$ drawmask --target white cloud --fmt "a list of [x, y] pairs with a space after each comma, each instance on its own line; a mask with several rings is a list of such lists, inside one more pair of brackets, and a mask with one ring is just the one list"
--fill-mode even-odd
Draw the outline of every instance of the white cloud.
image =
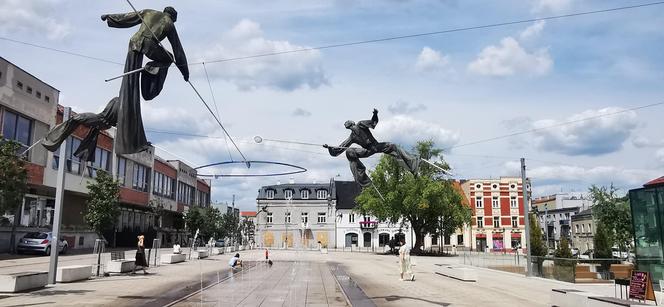
[[535, 132], [534, 137], [536, 147], [541, 150], [555, 152], [570, 155], [602, 155], [620, 150], [624, 142], [629, 139], [638, 123], [636, 113], [632, 111], [615, 114], [556, 127], [562, 123], [596, 117], [623, 111], [624, 109], [616, 107], [608, 107], [597, 110], [588, 110], [571, 116], [563, 121], [548, 119], [536, 121], [532, 124], [532, 129], [542, 129]]
[[519, 37], [522, 40], [527, 40], [532, 39], [538, 37], [543, 30], [546, 23], [546, 22], [541, 20], [534, 23], [530, 26], [520, 32]]
[[637, 136], [632, 139], [632, 143], [635, 147], [639, 148], [658, 147], [664, 146], [664, 139], [660, 140], [652, 140], [646, 137], [642, 136]]
[[473, 73], [486, 76], [509, 76], [521, 73], [538, 76], [547, 74], [551, 69], [553, 65], [553, 61], [545, 48], [530, 52], [524, 49], [517, 40], [512, 37], [507, 37], [502, 39], [499, 46], [492, 45], [483, 49], [475, 60], [468, 65], [468, 70]]
[[[317, 50], [312, 50], [297, 53], [255, 58], [250, 60], [244, 60], [207, 65], [211, 78], [218, 78], [233, 83], [239, 90], [253, 90], [259, 88], [268, 88], [289, 91], [305, 87], [313, 89], [328, 84], [328, 79], [324, 71], [321, 60], [321, 53]], [[207, 52], [200, 55], [204, 60], [226, 59], [263, 54], [276, 53], [307, 48], [309, 47], [296, 45], [288, 41], [269, 40], [265, 38], [259, 24], [247, 19], [243, 19], [221, 37], [220, 41], [213, 46], [206, 48]]]
[[70, 32], [70, 28], [69, 23], [53, 17], [53, 12], [60, 1], [58, 0], [44, 0], [40, 1], [34, 0], [4, 0], [0, 6], [0, 31], [3, 35], [10, 34], [24, 33], [37, 34], [45, 34], [48, 39], [53, 40], [59, 40], [67, 36]]
[[376, 129], [376, 138], [380, 141], [390, 142], [400, 144], [407, 149], [415, 145], [417, 141], [428, 140], [433, 140], [436, 147], [441, 148], [451, 147], [459, 142], [460, 137], [457, 133], [443, 128], [437, 124], [415, 119], [404, 115], [398, 115], [380, 122]]
[[292, 114], [293, 116], [308, 117], [312, 115], [313, 114], [309, 111], [299, 107], [295, 109]]
[[439, 51], [432, 49], [429, 47], [424, 47], [420, 53], [415, 64], [415, 69], [422, 72], [429, 71], [434, 71], [439, 70], [445, 67], [449, 64], [449, 56], [443, 55]]
[[534, 0], [533, 7], [533, 12], [559, 12], [564, 10], [570, 7], [572, 3], [572, 0]]
[[213, 119], [211, 115], [205, 113], [201, 113], [180, 107], [167, 106], [159, 107], [151, 103], [142, 103], [142, 117], [145, 128], [149, 129], [173, 131], [184, 133], [197, 133], [208, 134], [212, 131], [221, 130]]
[[403, 100], [399, 100], [394, 103], [388, 106], [388, 110], [393, 114], [410, 114], [426, 110], [427, 108], [424, 104], [420, 104], [414, 105], [406, 101]]
[[656, 151], [655, 156], [657, 160], [660, 164], [662, 166], [664, 166], [664, 148], [661, 148]]

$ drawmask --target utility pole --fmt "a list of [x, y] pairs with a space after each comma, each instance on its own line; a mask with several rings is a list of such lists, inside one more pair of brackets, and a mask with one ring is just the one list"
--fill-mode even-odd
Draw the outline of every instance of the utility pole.
[[530, 223], [529, 219], [530, 203], [529, 195], [527, 187], [525, 158], [520, 158], [521, 166], [522, 188], [523, 203], [524, 205], [525, 234], [527, 251], [526, 268], [526, 276], [533, 276], [532, 271], [532, 253], [530, 243]]
[[[51, 245], [49, 271], [48, 278], [49, 284], [56, 284], [57, 267], [60, 238], [60, 230], [65, 188], [65, 171], [67, 159], [66, 154], [67, 142], [66, 140], [60, 145], [59, 152], [59, 157], [56, 184], [56, 194], [54, 215], [52, 231], [52, 240]], [[65, 106], [63, 113], [63, 122], [66, 122], [70, 118], [71, 108]]]

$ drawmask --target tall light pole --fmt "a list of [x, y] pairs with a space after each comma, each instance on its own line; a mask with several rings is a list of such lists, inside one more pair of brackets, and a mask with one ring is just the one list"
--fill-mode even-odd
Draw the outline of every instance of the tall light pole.
[[529, 218], [530, 204], [527, 186], [526, 175], [526, 171], [525, 158], [520, 158], [521, 165], [522, 191], [524, 210], [525, 232], [526, 239], [527, 253], [526, 265], [527, 269], [526, 276], [533, 276], [532, 271], [532, 254], [530, 236], [530, 225]]
[[[59, 150], [58, 167], [56, 181], [56, 194], [52, 232], [52, 236], [51, 249], [48, 279], [49, 284], [55, 284], [56, 280], [60, 237], [60, 230], [64, 196], [65, 190], [65, 170], [67, 159], [66, 154], [67, 140], [61, 143]], [[63, 113], [63, 122], [66, 122], [70, 118], [71, 108], [65, 106]]]
[[545, 213], [544, 217], [545, 233], [546, 239], [547, 253], [550, 246], [549, 243], [548, 223], [548, 204], [545, 204]]

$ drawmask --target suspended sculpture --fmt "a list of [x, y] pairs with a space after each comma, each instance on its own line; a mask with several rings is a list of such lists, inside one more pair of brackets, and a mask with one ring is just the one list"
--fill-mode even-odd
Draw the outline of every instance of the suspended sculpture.
[[[360, 158], [366, 158], [378, 153], [388, 154], [398, 159], [402, 165], [415, 175], [417, 175], [420, 159], [418, 156], [414, 156], [410, 154], [397, 145], [389, 142], [378, 142], [372, 134], [370, 130], [375, 128], [378, 123], [378, 110], [374, 108], [371, 120], [363, 120], [356, 123], [350, 120], [344, 123], [345, 128], [351, 131], [351, 135], [338, 146], [330, 146], [326, 143], [322, 146], [328, 149], [330, 155], [337, 156], [345, 151], [350, 164], [351, 171], [356, 182], [363, 187], [367, 187], [371, 184], [371, 180], [367, 174], [365, 165], [361, 162]], [[348, 147], [353, 144], [356, 144], [362, 147]]]
[[[81, 124], [88, 125], [92, 129], [75, 152], [76, 156], [86, 161], [94, 161], [94, 151], [98, 134], [102, 130], [108, 129], [113, 126], [117, 127], [115, 139], [115, 150], [117, 154], [128, 154], [140, 152], [148, 149], [150, 145], [146, 138], [142, 120], [140, 104], [140, 95], [146, 100], [151, 100], [158, 96], [162, 89], [167, 75], [168, 69], [174, 61], [186, 81], [190, 78], [186, 56], [181, 44], [174, 24], [177, 19], [177, 11], [171, 7], [166, 7], [163, 12], [149, 9], [120, 14], [106, 14], [101, 16], [102, 21], [106, 21], [109, 27], [126, 28], [141, 25], [137, 32], [130, 39], [119, 96], [112, 99], [102, 113], [97, 114], [89, 113], [79, 114], [53, 128], [42, 141], [42, 145], [49, 151], [55, 151], [64, 140]], [[174, 55], [167, 51], [160, 42], [167, 37], [173, 49]], [[142, 67], [144, 54], [151, 60]]]

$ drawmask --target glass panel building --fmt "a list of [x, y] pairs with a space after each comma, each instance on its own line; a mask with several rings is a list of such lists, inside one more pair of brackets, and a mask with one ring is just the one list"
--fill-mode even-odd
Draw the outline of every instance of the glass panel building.
[[635, 189], [629, 191], [629, 195], [632, 215], [632, 220], [634, 227], [634, 236], [636, 263], [637, 270], [650, 272], [656, 288], [659, 284], [659, 280], [664, 280], [664, 228], [662, 223], [664, 222], [664, 177], [661, 177], [645, 184], [643, 188]]

